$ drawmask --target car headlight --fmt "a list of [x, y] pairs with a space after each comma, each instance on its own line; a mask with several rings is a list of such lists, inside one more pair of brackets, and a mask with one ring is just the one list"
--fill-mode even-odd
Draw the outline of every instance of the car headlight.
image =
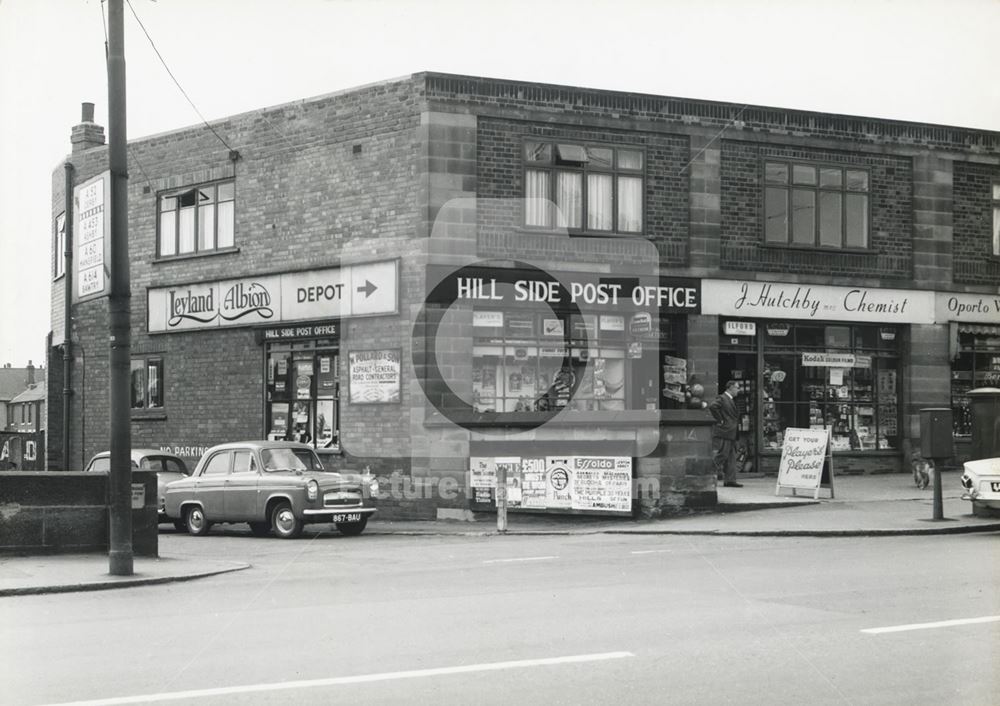
[[318, 498], [319, 486], [317, 480], [309, 480], [307, 483], [307, 497], [310, 501], [314, 501]]
[[971, 478], [967, 474], [963, 474], [961, 478], [961, 484], [965, 489], [970, 490], [973, 488], [973, 483]]

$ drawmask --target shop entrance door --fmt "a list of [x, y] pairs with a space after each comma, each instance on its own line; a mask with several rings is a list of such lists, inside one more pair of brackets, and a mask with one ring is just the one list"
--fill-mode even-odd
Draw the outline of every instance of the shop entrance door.
[[314, 342], [305, 342], [284, 346], [270, 346], [267, 352], [267, 399], [265, 420], [268, 439], [286, 439], [305, 442], [318, 448], [339, 448], [339, 354], [335, 347], [326, 348]]
[[760, 471], [757, 444], [757, 406], [758, 402], [757, 387], [757, 357], [755, 353], [745, 352], [720, 353], [718, 366], [719, 376], [719, 390], [723, 390], [728, 380], [735, 380], [741, 384], [741, 393], [736, 400], [736, 405], [740, 415], [738, 445], [742, 461], [738, 469], [738, 473], [751, 473]]

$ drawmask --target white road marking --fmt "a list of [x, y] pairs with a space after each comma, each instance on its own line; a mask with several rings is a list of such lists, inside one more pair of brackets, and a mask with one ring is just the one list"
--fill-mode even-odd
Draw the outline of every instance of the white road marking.
[[641, 550], [631, 551], [630, 553], [634, 555], [648, 554], [661, 553], [668, 553], [672, 551], [668, 549], [660, 549], [656, 550]]
[[633, 657], [633, 653], [621, 651], [559, 657], [468, 665], [331, 678], [205, 689], [121, 697], [64, 703], [56, 706], [111, 706], [122, 704], [149, 703], [185, 699], [321, 687], [395, 680], [535, 667], [609, 660]]
[[1000, 621], [1000, 615], [975, 618], [961, 619], [924, 623], [865, 629], [861, 630], [862, 633], [875, 634], [909, 631], [913, 630], [930, 629], [963, 625], [996, 622]]
[[558, 558], [558, 556], [539, 556], [535, 557], [528, 557], [514, 558], [498, 559], [484, 560], [483, 563], [485, 564], [518, 562], [537, 561], [549, 560]]

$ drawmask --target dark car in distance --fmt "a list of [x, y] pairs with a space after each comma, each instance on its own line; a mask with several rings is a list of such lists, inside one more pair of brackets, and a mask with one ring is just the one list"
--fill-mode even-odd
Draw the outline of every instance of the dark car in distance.
[[333, 523], [343, 535], [358, 535], [363, 531], [370, 516], [377, 511], [372, 500], [377, 491], [374, 479], [368, 483], [326, 470], [313, 449], [304, 443], [285, 441], [242, 441], [211, 447], [201, 458], [191, 477], [170, 484], [166, 490], [163, 511], [174, 523], [182, 523], [191, 535], [205, 535], [214, 523], [249, 523], [253, 535], [264, 536], [271, 532], [282, 538], [294, 538], [300, 535], [306, 523]]

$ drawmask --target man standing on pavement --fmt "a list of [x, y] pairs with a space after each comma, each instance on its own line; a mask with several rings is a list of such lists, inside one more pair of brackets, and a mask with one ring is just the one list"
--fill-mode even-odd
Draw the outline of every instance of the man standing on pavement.
[[740, 391], [739, 383], [733, 379], [726, 383], [725, 390], [710, 404], [709, 409], [716, 422], [712, 429], [713, 457], [717, 478], [724, 479], [724, 487], [743, 487], [736, 481], [737, 463], [737, 452], [736, 445], [739, 416], [735, 401]]

